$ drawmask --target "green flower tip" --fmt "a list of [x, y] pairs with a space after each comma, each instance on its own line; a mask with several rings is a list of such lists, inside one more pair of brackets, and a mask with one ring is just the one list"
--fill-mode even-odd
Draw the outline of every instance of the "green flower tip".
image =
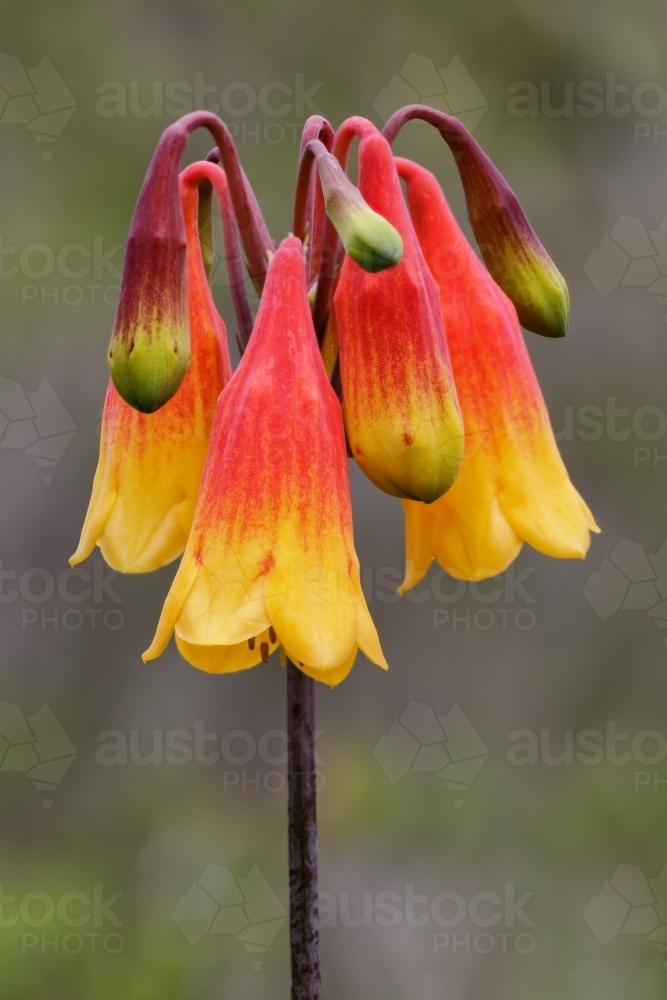
[[340, 234], [345, 250], [353, 260], [368, 272], [375, 273], [397, 265], [401, 260], [403, 252], [403, 242], [399, 233], [387, 220], [364, 204], [350, 213], [348, 224]]
[[567, 334], [570, 312], [570, 301], [568, 289], [565, 280], [548, 256], [539, 255], [522, 261], [520, 266], [512, 268], [506, 273], [507, 281], [497, 279], [516, 307], [520, 323], [526, 329], [539, 335], [551, 338], [562, 338]]
[[142, 413], [154, 413], [173, 397], [183, 380], [190, 364], [189, 336], [186, 330], [166, 332], [163, 328], [158, 336], [150, 336], [143, 329], [137, 332], [132, 346], [128, 349], [114, 337], [109, 348], [108, 362], [113, 383], [123, 400]]
[[401, 236], [391, 224], [368, 205], [358, 190], [347, 177], [334, 156], [326, 154], [318, 158], [317, 165], [323, 192], [326, 214], [334, 226], [346, 251], [355, 262], [369, 272], [378, 272], [394, 266], [400, 262], [403, 252], [403, 242]]

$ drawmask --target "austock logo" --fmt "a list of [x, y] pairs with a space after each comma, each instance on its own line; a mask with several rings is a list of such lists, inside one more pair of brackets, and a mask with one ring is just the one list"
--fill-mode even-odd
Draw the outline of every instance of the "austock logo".
[[384, 567], [374, 570], [370, 567], [363, 567], [361, 575], [363, 592], [369, 607], [376, 600], [384, 604], [392, 604], [403, 600], [419, 606], [431, 601], [443, 606], [433, 609], [433, 627], [464, 631], [486, 631], [493, 628], [505, 631], [511, 626], [523, 631], [531, 629], [537, 624], [537, 614], [529, 607], [515, 608], [518, 603], [529, 605], [536, 604], [535, 600], [526, 588], [526, 581], [534, 571], [534, 567], [526, 567], [518, 573], [512, 564], [505, 572], [478, 583], [452, 578], [441, 568], [401, 596], [396, 589], [404, 575], [397, 567]]
[[116, 307], [119, 299], [122, 264], [114, 258], [124, 249], [121, 243], [108, 244], [103, 235], [92, 235], [83, 243], [79, 241], [66, 243], [56, 247], [47, 243], [35, 242], [23, 246], [9, 245], [0, 235], [0, 282], [20, 282], [21, 304], [28, 307], [42, 306], [51, 310], [55, 307], [104, 306]]
[[[77, 631], [83, 628], [117, 630], [123, 627], [125, 620], [124, 613], [117, 607], [103, 608], [106, 599], [116, 605], [125, 603], [110, 583], [120, 574], [113, 570], [108, 570], [102, 559], [93, 559], [92, 572], [80, 566], [69, 567], [61, 571], [57, 577], [44, 567], [30, 567], [21, 573], [17, 570], [5, 568], [4, 561], [0, 558], [0, 605], [14, 605], [20, 614], [22, 630], [55, 630]], [[95, 607], [87, 606], [92, 601]], [[25, 607], [26, 603], [34, 607]]]
[[401, 890], [338, 892], [320, 891], [319, 896], [319, 927], [355, 929], [376, 927], [391, 929], [401, 926], [416, 929], [429, 928], [433, 935], [433, 954], [444, 952], [455, 955], [502, 953], [532, 954], [538, 942], [531, 932], [536, 926], [525, 908], [535, 894], [530, 891], [518, 895], [515, 883], [505, 883], [503, 892], [485, 890], [472, 894], [449, 890], [438, 892], [416, 893], [414, 883], [406, 883]]
[[438, 69], [429, 57], [411, 53], [401, 68], [393, 76], [389, 84], [382, 89], [373, 103], [373, 108], [384, 124], [397, 109], [406, 104], [424, 104], [457, 117], [472, 133], [488, 108], [488, 102], [457, 54], [446, 68]]
[[[167, 730], [155, 729], [144, 733], [137, 729], [127, 731], [108, 729], [98, 733], [95, 760], [103, 767], [150, 766], [186, 766], [193, 762], [204, 767], [223, 765], [222, 790], [282, 793], [286, 787], [285, 767], [288, 757], [286, 731], [277, 729], [266, 730], [258, 738], [248, 731], [241, 729], [228, 730], [222, 735], [207, 731], [204, 722], [199, 720], [189, 730], [182, 727]], [[325, 777], [322, 767], [325, 761], [315, 752], [315, 778], [318, 791], [325, 786]], [[315, 730], [315, 741], [321, 737], [323, 730]]]
[[[392, 785], [410, 772], [432, 773], [438, 775], [450, 792], [463, 793], [467, 790], [487, 758], [488, 750], [457, 702], [445, 716], [437, 716], [430, 706], [412, 700], [400, 717], [395, 720], [387, 734], [380, 739], [372, 753]], [[465, 800], [457, 796], [454, 800], [455, 808], [461, 809]]]
[[[600, 620], [604, 622], [619, 611], [645, 611], [659, 628], [667, 628], [667, 541], [656, 554], [647, 554], [639, 543], [621, 539], [609, 556], [605, 558], [599, 570], [591, 576], [584, 589], [583, 593]], [[663, 641], [667, 647], [667, 636]]]
[[[555, 433], [556, 440], [570, 442], [577, 440], [592, 444], [604, 438], [614, 443], [628, 446], [633, 456], [633, 466], [657, 469], [667, 460], [667, 453], [661, 453], [659, 443], [667, 434], [667, 415], [664, 410], [652, 403], [633, 408], [616, 406], [616, 397], [608, 396], [595, 403], [587, 403], [577, 406], [570, 404], [563, 407], [562, 428]], [[637, 441], [645, 442], [638, 446]]]
[[[223, 116], [231, 135], [237, 144], [264, 142], [273, 145], [287, 141], [297, 145], [304, 121], [310, 114], [320, 115], [321, 111], [314, 99], [324, 85], [324, 81], [307, 82], [304, 73], [295, 73], [291, 81], [273, 80], [265, 83], [258, 89], [247, 81], [233, 81], [223, 85], [206, 82], [204, 73], [195, 73], [192, 82], [182, 80], [154, 81], [140, 85], [139, 81], [105, 81], [98, 86], [95, 110], [101, 118], [124, 118], [128, 115], [142, 119], [150, 117], [176, 119], [195, 110], [205, 110]], [[294, 120], [285, 121], [287, 115]]]
[[[662, 955], [667, 954], [667, 865], [656, 878], [647, 879], [638, 867], [621, 863], [610, 880], [606, 881], [600, 892], [589, 904], [584, 913], [584, 919], [601, 945], [605, 946], [619, 935], [638, 935], [647, 937]], [[667, 971], [667, 961], [663, 961], [663, 965]]]
[[[35, 391], [25, 392], [19, 382], [8, 378], [0, 377], [0, 449], [23, 450], [30, 456], [38, 467], [48, 469], [56, 466], [76, 434], [76, 425], [48, 381], [44, 379]], [[48, 486], [53, 480], [52, 474], [44, 472], [42, 476], [43, 483]]]
[[18, 705], [0, 701], [0, 773], [21, 773], [33, 782], [36, 790], [46, 794], [42, 800], [43, 808], [50, 808], [53, 800], [52, 796], [72, 765], [77, 753], [76, 749], [48, 705], [44, 703], [35, 715], [26, 717]]
[[[257, 955], [265, 953], [286, 921], [287, 912], [259, 868], [255, 865], [246, 876], [236, 879], [229, 868], [211, 863], [193, 884], [187, 894], [180, 899], [172, 913], [172, 918], [190, 945], [195, 945], [208, 935], [233, 935], [244, 947], [249, 954]], [[262, 960], [255, 959], [252, 964], [255, 971], [261, 970]]]
[[[35, 68], [25, 68], [17, 57], [0, 53], [0, 125], [24, 125], [34, 136], [38, 143], [49, 144], [54, 143], [63, 130], [76, 109], [76, 101], [48, 57], [44, 55]], [[52, 150], [46, 148], [41, 154], [46, 162], [52, 158]]]
[[75, 955], [85, 951], [95, 955], [104, 952], [113, 956], [123, 951], [125, 942], [118, 930], [125, 926], [113, 908], [124, 893], [118, 891], [107, 895], [102, 883], [92, 883], [92, 892], [68, 891], [57, 897], [40, 890], [31, 891], [19, 898], [13, 893], [6, 893], [4, 884], [0, 884], [0, 931], [19, 930], [26, 927], [31, 929], [20, 934], [21, 954]]
[[509, 734], [506, 758], [509, 764], [516, 767], [537, 766], [555, 767], [594, 766], [606, 763], [616, 768], [629, 768], [633, 778], [634, 791], [653, 789], [656, 793], [667, 785], [667, 778], [658, 770], [637, 770], [637, 766], [657, 768], [667, 759], [667, 739], [662, 731], [654, 729], [644, 729], [632, 734], [618, 729], [615, 720], [608, 720], [603, 728], [568, 729], [557, 732], [547, 729], [538, 730], [518, 729]]
[[[656, 230], [647, 230], [639, 219], [622, 215], [611, 230], [603, 238], [598, 248], [592, 251], [583, 266], [585, 272], [603, 299], [619, 287], [643, 288], [653, 295], [659, 306], [667, 306], [667, 217]], [[663, 317], [667, 322], [667, 312], [663, 312]]]

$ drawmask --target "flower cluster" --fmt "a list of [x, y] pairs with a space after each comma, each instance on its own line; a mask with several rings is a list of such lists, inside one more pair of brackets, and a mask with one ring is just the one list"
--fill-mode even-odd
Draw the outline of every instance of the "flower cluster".
[[[252, 667], [278, 651], [310, 676], [334, 686], [349, 673], [359, 648], [378, 666], [387, 667], [362, 591], [354, 544], [348, 476], [348, 454], [379, 489], [403, 501], [406, 529], [405, 591], [422, 579], [434, 558], [454, 577], [476, 581], [503, 572], [526, 543], [555, 558], [584, 557], [595, 523], [562, 463], [519, 325], [550, 338], [565, 335], [570, 305], [565, 282], [532, 231], [512, 190], [457, 119], [414, 105], [394, 114], [381, 133], [364, 118], [350, 117], [335, 133], [327, 121], [315, 116], [303, 128], [292, 234], [275, 247], [224, 124], [209, 112], [193, 112], [165, 131], [148, 170], [130, 229], [119, 305], [108, 357], [112, 377], [105, 402], [99, 463], [74, 565], [87, 557], [97, 543], [110, 566], [127, 573], [148, 572], [183, 556], [145, 660], [160, 655], [173, 635], [186, 661], [207, 672], [222, 673]], [[394, 157], [390, 144], [404, 123], [420, 117], [436, 127], [454, 153], [483, 264], [455, 221], [435, 176], [413, 162]], [[242, 361], [232, 374], [226, 331], [209, 291], [213, 241], [211, 204], [216, 191]], [[187, 136], [198, 126], [208, 127], [218, 144], [208, 158], [179, 171]], [[358, 188], [345, 174], [349, 150], [354, 138], [358, 143]], [[243, 264], [261, 299], [254, 321], [246, 297]]]

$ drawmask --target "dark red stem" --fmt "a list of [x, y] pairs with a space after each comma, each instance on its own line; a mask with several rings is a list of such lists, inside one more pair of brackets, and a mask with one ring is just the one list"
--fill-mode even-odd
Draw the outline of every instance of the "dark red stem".
[[239, 236], [230, 197], [226, 175], [220, 166], [210, 161], [201, 161], [191, 165], [184, 170], [181, 176], [185, 183], [200, 186], [204, 182], [210, 183], [215, 190], [222, 223], [224, 251], [232, 301], [237, 322], [237, 342], [242, 355], [252, 331], [253, 322], [245, 287], [245, 280], [239, 245]]
[[287, 677], [288, 775], [288, 832], [291, 966], [291, 1000], [318, 1000], [320, 993], [318, 910], [317, 845], [315, 750], [315, 712], [314, 681], [299, 670], [289, 659], [286, 666]]
[[[320, 116], [311, 116], [304, 125], [301, 138], [300, 155], [294, 206], [294, 225], [293, 230], [296, 234], [298, 228], [303, 228], [308, 237], [306, 252], [307, 256], [307, 273], [310, 281], [318, 273], [325, 215], [321, 188], [312, 169], [312, 157], [308, 157], [308, 165], [306, 169], [306, 177], [302, 179], [302, 163], [305, 151], [309, 143], [314, 140], [319, 140], [329, 152], [332, 149], [335, 135], [333, 128], [327, 120]], [[301, 224], [297, 227], [297, 219], [300, 217], [306, 220], [305, 225]]]
[[[203, 127], [209, 130], [216, 142], [229, 185], [229, 190], [252, 280], [256, 287], [261, 291], [268, 266], [268, 256], [275, 248], [254, 195], [241, 168], [234, 142], [226, 125], [213, 112], [195, 111], [181, 118], [165, 130], [154, 153], [141, 190], [133, 218], [130, 237], [140, 237], [146, 230], [152, 235], [162, 229], [165, 233], [176, 232], [183, 226], [182, 219], [177, 220], [170, 216], [169, 207], [173, 213], [181, 208], [178, 196], [178, 178], [181, 159], [189, 137], [196, 128]], [[163, 197], [156, 197], [159, 188]], [[163, 213], [161, 218], [156, 218], [156, 213]]]
[[512, 239], [519, 238], [538, 245], [546, 255], [528, 221], [516, 196], [505, 179], [466, 128], [457, 118], [423, 105], [408, 105], [393, 114], [381, 132], [391, 145], [405, 124], [412, 120], [422, 120], [435, 127], [449, 147], [454, 157], [464, 190], [469, 220], [479, 242], [488, 240], [491, 233], [498, 233], [498, 243], [506, 236], [507, 225], [505, 220], [512, 219]]
[[212, 271], [214, 255], [214, 243], [212, 225], [212, 214], [211, 210], [212, 204], [213, 186], [209, 180], [203, 178], [198, 185], [198, 201], [197, 205], [198, 217], [198, 228], [201, 256], [207, 280], [210, 281]]

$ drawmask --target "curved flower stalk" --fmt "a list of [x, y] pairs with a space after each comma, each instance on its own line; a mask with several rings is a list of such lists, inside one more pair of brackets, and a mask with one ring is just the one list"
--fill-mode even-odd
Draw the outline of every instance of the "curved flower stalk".
[[423, 105], [409, 105], [397, 111], [384, 126], [383, 133], [390, 143], [409, 120], [421, 119], [436, 127], [453, 153], [464, 190], [469, 220], [483, 257], [496, 282], [505, 292], [516, 308], [521, 325], [532, 332], [549, 337], [565, 337], [569, 320], [570, 302], [566, 283], [530, 225], [516, 196], [504, 178], [461, 122], [454, 117]]
[[149, 572], [174, 560], [183, 552], [189, 533], [207, 452], [217, 397], [232, 375], [225, 326], [216, 309], [209, 288], [200, 249], [198, 225], [198, 182], [208, 179], [216, 187], [223, 217], [231, 224], [225, 173], [211, 164], [194, 164], [182, 173], [180, 184], [187, 239], [189, 321], [192, 334], [192, 363], [177, 394], [155, 414], [143, 414], [124, 401], [110, 381], [104, 405], [99, 459], [91, 498], [78, 547], [70, 562], [74, 565], [84, 560], [98, 543], [106, 562], [115, 569], [127, 573]]
[[322, 366], [307, 298], [305, 267], [300, 240], [289, 236], [272, 258], [250, 343], [232, 379], [220, 397], [195, 518], [185, 554], [168, 595], [154, 640], [143, 659], [160, 656], [174, 630], [179, 650], [192, 665], [213, 673], [237, 671], [267, 660], [278, 645], [305, 674], [335, 686], [348, 674], [360, 647], [373, 662], [387, 668], [361, 589], [358, 560], [354, 551], [345, 442], [339, 404]]
[[480, 262], [457, 223], [433, 174], [407, 160], [397, 159], [398, 172], [405, 181], [410, 212], [424, 255], [438, 285], [460, 405], [466, 428], [466, 450], [462, 469], [452, 489], [432, 505], [404, 502], [406, 525], [406, 576], [401, 591], [411, 588], [425, 575], [434, 557], [451, 576], [477, 581], [501, 573], [516, 557], [525, 541], [544, 554], [559, 558], [584, 557], [589, 545], [589, 532], [598, 530], [591, 513], [571, 483], [559, 453], [513, 305]]
[[[321, 185], [317, 183], [316, 173], [309, 169], [303, 170], [303, 160], [309, 143], [318, 139], [329, 153], [332, 149], [335, 136], [334, 130], [329, 122], [321, 116], [315, 115], [307, 119], [303, 128], [300, 143], [300, 163], [297, 178], [297, 189], [295, 195], [293, 233], [305, 240], [306, 252], [307, 275], [309, 284], [316, 279], [320, 269], [323, 231], [326, 221], [324, 202]], [[302, 184], [306, 189], [304, 194]]]
[[229, 189], [251, 276], [257, 288], [261, 290], [269, 255], [274, 248], [251, 189], [240, 166], [234, 145], [226, 125], [211, 112], [200, 111], [184, 116], [165, 130], [154, 153], [135, 208], [128, 239], [119, 302], [108, 354], [109, 367], [114, 385], [125, 401], [142, 412], [151, 413], [163, 406], [176, 392], [186, 373], [190, 360], [186, 280], [186, 242], [178, 184], [180, 161], [189, 136], [198, 127], [206, 127], [215, 137], [228, 180]]
[[331, 321], [338, 342], [345, 422], [350, 449], [362, 470], [380, 489], [395, 496], [431, 503], [445, 493], [456, 479], [463, 450], [463, 430], [438, 301], [437, 288], [425, 262], [406, 209], [389, 144], [368, 121], [354, 117], [341, 125], [333, 150], [344, 165], [352, 137], [359, 135], [359, 190], [371, 208], [395, 227], [404, 243], [403, 258], [395, 267], [377, 274], [369, 273], [346, 255], [334, 297]]

